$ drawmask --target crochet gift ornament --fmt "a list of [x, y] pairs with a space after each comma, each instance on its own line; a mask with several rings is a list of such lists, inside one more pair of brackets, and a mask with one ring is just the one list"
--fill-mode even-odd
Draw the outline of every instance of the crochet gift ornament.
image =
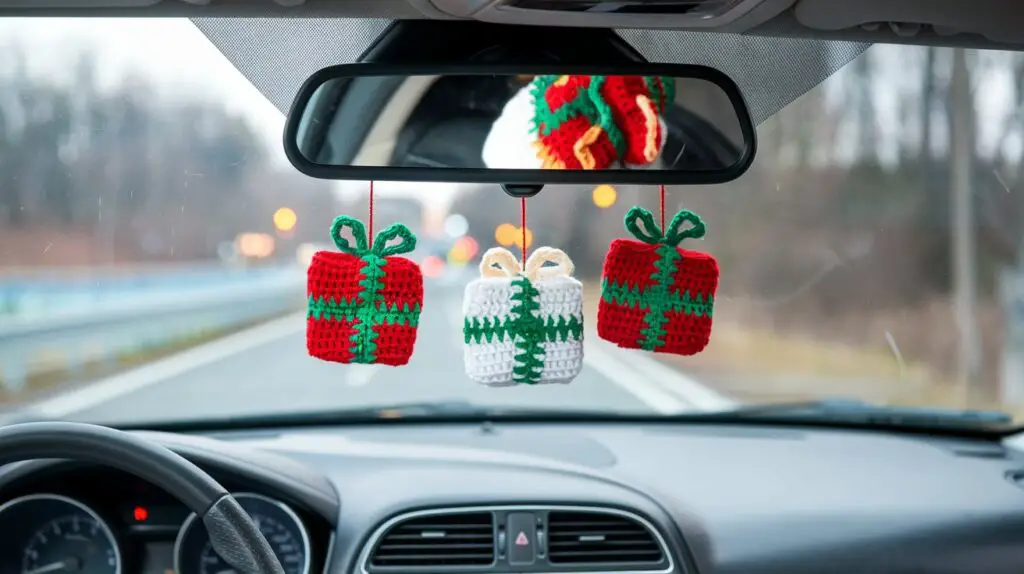
[[569, 257], [560, 250], [542, 246], [526, 260], [525, 269], [511, 252], [502, 248], [492, 248], [485, 253], [480, 264], [481, 276], [466, 287], [464, 303], [464, 323], [465, 363], [468, 376], [478, 382], [492, 386], [507, 386], [521, 384], [568, 383], [579, 374], [583, 363], [583, 339], [582, 284], [571, 276], [575, 267]]
[[612, 242], [604, 264], [601, 298], [598, 309], [598, 336], [621, 347], [684, 355], [693, 355], [703, 350], [709, 342], [712, 325], [712, 313], [719, 277], [717, 261], [709, 254], [677, 247], [685, 239], [697, 239], [705, 236], [705, 225], [697, 214], [684, 210], [676, 214], [665, 232], [657, 226], [651, 213], [640, 207], [632, 207], [624, 220], [626, 228], [637, 240], [619, 239]]
[[660, 116], [675, 97], [675, 79], [670, 77], [636, 76], [545, 75], [536, 77], [507, 103], [484, 143], [483, 160], [489, 168], [517, 168], [587, 170], [621, 168], [648, 168], [654, 165], [664, 145], [666, 129]]
[[[423, 301], [423, 280], [420, 268], [409, 259], [396, 256], [415, 250], [416, 236], [403, 224], [392, 224], [377, 235], [370, 246], [363, 222], [348, 216], [340, 216], [334, 220], [330, 233], [340, 252], [320, 251], [315, 254], [308, 270], [307, 348], [311, 356], [327, 361], [345, 363], [404, 365], [410, 360], [416, 340], [418, 323]], [[354, 247], [341, 233], [347, 227], [355, 241]]]

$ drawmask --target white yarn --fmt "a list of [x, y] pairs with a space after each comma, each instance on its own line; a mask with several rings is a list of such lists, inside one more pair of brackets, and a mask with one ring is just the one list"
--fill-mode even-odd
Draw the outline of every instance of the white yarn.
[[490, 169], [541, 169], [543, 164], [534, 147], [535, 136], [530, 130], [534, 112], [533, 100], [529, 85], [520, 90], [504, 107], [501, 115], [494, 123], [484, 143], [482, 157], [484, 164]]
[[[466, 324], [471, 323], [474, 319], [494, 322], [515, 317], [513, 296], [520, 288], [512, 283], [517, 279], [524, 276], [529, 279], [538, 292], [539, 310], [533, 314], [541, 320], [549, 319], [569, 321], [574, 318], [581, 327], [583, 323], [583, 284], [571, 277], [572, 261], [560, 250], [548, 248], [537, 249], [528, 261], [526, 272], [519, 272], [519, 263], [511, 253], [501, 248], [494, 248], [485, 253], [481, 266], [485, 270], [482, 277], [471, 282], [466, 288], [463, 308]], [[491, 386], [516, 386], [514, 368], [522, 364], [515, 358], [520, 352], [515, 343], [523, 337], [506, 331], [500, 338], [475, 340], [470, 338], [466, 343], [464, 356], [467, 375], [475, 381]], [[566, 340], [546, 340], [539, 344], [543, 350], [542, 366], [536, 384], [568, 383], [578, 375], [583, 366], [583, 338], [581, 330], [578, 336], [570, 333]], [[500, 276], [495, 276], [495, 271], [485, 271], [495, 264], [501, 265]], [[542, 267], [544, 261], [557, 263], [556, 267]]]

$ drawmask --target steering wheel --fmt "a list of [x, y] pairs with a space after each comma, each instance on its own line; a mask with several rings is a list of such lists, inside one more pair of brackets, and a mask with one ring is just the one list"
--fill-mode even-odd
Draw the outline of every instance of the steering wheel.
[[102, 465], [125, 471], [164, 489], [200, 517], [208, 532], [214, 551], [237, 571], [249, 574], [284, 574], [284, 570], [269, 544], [252, 520], [230, 493], [204, 471], [183, 457], [160, 445], [125, 432], [106, 427], [82, 423], [64, 422], [32, 422], [0, 427], [0, 465], [35, 459], [65, 459]]

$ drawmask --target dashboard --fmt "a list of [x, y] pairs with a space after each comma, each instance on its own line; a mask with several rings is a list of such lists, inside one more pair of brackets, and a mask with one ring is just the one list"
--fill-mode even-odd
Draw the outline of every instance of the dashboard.
[[[139, 432], [192, 460], [233, 492], [267, 538], [289, 574], [667, 574], [856, 573], [889, 574], [1020, 573], [1024, 564], [1024, 461], [1021, 452], [989, 439], [886, 434], [877, 432], [755, 426], [639, 424], [431, 424], [393, 421], [369, 426], [219, 432], [202, 435]], [[28, 574], [223, 574], [230, 571], [211, 548], [200, 520], [161, 489], [120, 471], [65, 461], [39, 460], [0, 467], [0, 572]]]

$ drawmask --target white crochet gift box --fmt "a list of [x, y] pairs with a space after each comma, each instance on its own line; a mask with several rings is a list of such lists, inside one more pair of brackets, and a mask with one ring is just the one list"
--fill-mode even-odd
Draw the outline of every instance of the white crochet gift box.
[[464, 320], [465, 364], [467, 375], [475, 381], [492, 386], [508, 386], [522, 384], [568, 383], [580, 373], [583, 363], [583, 285], [572, 277], [574, 267], [568, 256], [560, 250], [546, 247], [535, 250], [523, 266], [509, 250], [494, 247], [484, 254], [480, 265], [481, 277], [467, 285], [463, 306]]

